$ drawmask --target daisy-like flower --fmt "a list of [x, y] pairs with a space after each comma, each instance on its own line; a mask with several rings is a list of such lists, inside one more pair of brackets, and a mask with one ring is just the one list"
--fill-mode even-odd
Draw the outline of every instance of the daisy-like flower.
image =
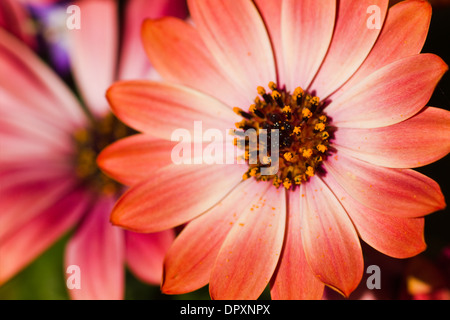
[[[257, 299], [270, 282], [272, 299], [321, 299], [325, 284], [347, 297], [356, 288], [363, 275], [363, 258], [360, 239], [387, 255], [398, 258], [414, 256], [426, 248], [423, 236], [424, 216], [445, 207], [444, 198], [436, 182], [410, 168], [426, 165], [447, 155], [450, 149], [450, 112], [425, 105], [448, 66], [434, 54], [420, 54], [429, 27], [431, 8], [426, 1], [405, 1], [389, 9], [387, 0], [284, 0], [192, 1], [188, 4], [193, 21], [192, 25], [173, 18], [146, 21], [143, 26], [144, 47], [152, 63], [166, 81], [125, 81], [114, 84], [106, 93], [113, 112], [125, 123], [144, 134], [122, 140], [105, 149], [98, 159], [101, 168], [111, 176], [132, 186], [115, 205], [111, 219], [114, 224], [139, 232], [155, 232], [189, 222], [178, 236], [166, 256], [162, 292], [169, 294], [187, 293], [208, 284], [212, 299]], [[224, 138], [224, 150], [249, 158], [265, 146], [260, 143], [250, 148], [239, 140], [240, 130], [279, 130], [279, 170], [271, 175], [261, 173], [268, 161], [236, 161], [232, 164], [200, 162], [194, 151], [194, 164], [170, 164], [148, 176], [152, 163], [168, 161], [175, 144], [171, 134], [180, 127], [190, 134], [196, 150], [200, 144], [209, 153], [211, 138], [205, 135], [203, 144], [196, 134], [196, 121], [202, 121], [202, 130], [217, 129], [223, 132], [236, 127], [236, 140]]]
[[109, 216], [114, 203], [123, 190], [122, 186], [104, 176], [97, 167], [95, 160], [99, 151], [109, 143], [132, 132], [111, 115], [104, 94], [108, 86], [117, 79], [146, 77], [152, 69], [140, 44], [140, 24], [145, 17], [157, 18], [167, 14], [175, 14], [182, 18], [184, 2], [134, 0], [128, 2], [126, 7], [121, 52], [118, 56], [118, 9], [116, 1], [76, 1], [83, 15], [81, 29], [71, 31], [71, 59], [76, 80], [84, 102], [83, 106], [57, 75], [44, 64], [29, 48], [4, 30], [0, 28], [0, 64], [3, 75], [0, 80], [0, 173], [2, 182], [0, 188], [0, 284], [4, 283], [72, 228], [76, 229], [67, 246], [65, 254], [65, 267], [72, 272], [68, 267], [74, 265], [79, 267], [78, 279], [69, 292], [72, 299], [122, 299], [124, 294], [125, 263], [139, 279], [152, 284], [159, 284], [161, 280], [163, 255], [175, 237], [172, 230], [149, 234], [135, 234], [110, 225]]

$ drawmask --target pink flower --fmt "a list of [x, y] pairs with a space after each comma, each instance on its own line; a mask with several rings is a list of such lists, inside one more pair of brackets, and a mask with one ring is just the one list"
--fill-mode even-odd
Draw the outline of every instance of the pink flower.
[[[122, 140], [105, 149], [98, 159], [101, 168], [121, 182], [132, 184], [113, 209], [112, 222], [127, 229], [142, 232], [156, 232], [188, 222], [166, 255], [162, 291], [168, 294], [186, 293], [208, 285], [213, 299], [257, 299], [269, 282], [273, 299], [321, 299], [325, 284], [347, 296], [357, 287], [363, 275], [363, 259], [360, 238], [379, 251], [395, 258], [411, 257], [426, 249], [423, 234], [424, 216], [445, 207], [444, 198], [436, 182], [410, 168], [426, 165], [447, 155], [450, 150], [450, 112], [425, 106], [448, 66], [434, 54], [420, 54], [429, 27], [431, 8], [426, 1], [405, 1], [389, 9], [387, 0], [338, 1], [330, 0], [312, 1], [279, 0], [199, 1], [188, 1], [193, 26], [174, 18], [146, 21], [143, 27], [144, 48], [165, 82], [125, 81], [114, 84], [106, 94], [113, 110], [122, 121], [144, 134]], [[174, 145], [170, 135], [179, 127], [194, 133], [194, 121], [201, 121], [203, 130], [215, 128], [225, 132], [236, 125], [238, 129], [279, 129], [280, 157], [278, 173], [269, 176], [260, 174], [265, 165], [262, 160], [254, 164], [171, 164], [148, 176], [153, 163], [168, 163]], [[247, 158], [254, 151], [235, 140], [237, 147], [227, 140], [225, 150], [237, 150]], [[372, 27], [369, 12], [378, 12], [383, 28]]]
[[65, 267], [75, 265], [79, 267], [81, 289], [71, 289], [68, 294], [75, 299], [122, 299], [124, 294], [124, 269], [125, 263], [137, 277], [150, 284], [159, 284], [161, 279], [163, 255], [173, 240], [174, 235], [172, 230], [149, 234], [138, 234], [110, 226], [108, 214], [124, 188], [101, 174], [95, 163], [96, 154], [110, 141], [127, 134], [129, 130], [110, 115], [104, 94], [106, 89], [114, 80], [145, 76], [152, 70], [143, 50], [139, 51], [140, 34], [139, 30], [141, 22], [145, 17], [157, 17], [168, 14], [183, 16], [183, 2], [164, 1], [133, 0], [126, 5], [123, 44], [118, 57], [118, 10], [116, 1], [91, 1], [76, 2], [83, 14], [81, 29], [71, 31], [72, 60], [75, 79], [87, 108], [85, 113], [78, 99], [58, 77], [24, 45], [5, 31], [0, 28], [0, 63], [3, 76], [0, 80], [0, 141], [1, 145], [0, 162], [0, 174], [2, 181], [0, 188], [0, 284], [7, 281], [69, 230], [76, 229], [67, 246], [65, 256]]
[[26, 9], [16, 0], [4, 0], [0, 2], [0, 27], [5, 29], [20, 39], [25, 42], [31, 47], [36, 47], [36, 41], [33, 36], [33, 32], [32, 23], [31, 19]]

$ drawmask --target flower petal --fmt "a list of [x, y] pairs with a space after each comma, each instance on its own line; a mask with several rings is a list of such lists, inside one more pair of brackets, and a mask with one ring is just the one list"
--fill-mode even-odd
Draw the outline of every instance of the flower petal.
[[372, 129], [339, 128], [334, 135], [335, 140], [334, 144], [338, 150], [342, 150], [354, 157], [371, 163], [377, 165], [395, 168], [410, 168], [423, 166], [436, 161], [447, 155], [450, 151], [450, 112], [446, 110], [436, 108], [428, 107], [424, 111], [405, 121], [391, 126]]
[[324, 283], [347, 297], [355, 290], [361, 280], [364, 267], [362, 252], [357, 233], [352, 223], [344, 209], [329, 188], [318, 177], [314, 177], [306, 184], [301, 185], [300, 191], [301, 197], [300, 209], [302, 226], [301, 235], [306, 258], [315, 275]]
[[421, 54], [399, 60], [376, 71], [353, 87], [339, 95], [333, 95], [333, 99], [326, 111], [332, 119], [334, 125], [338, 127], [367, 128], [374, 128], [388, 126], [406, 120], [420, 111], [426, 104], [444, 73], [448, 70], [448, 66], [438, 56], [431, 54]]
[[221, 300], [243, 300], [258, 299], [269, 282], [278, 262], [283, 244], [286, 214], [285, 189], [274, 189], [272, 185], [266, 184], [266, 189], [249, 203], [227, 236], [219, 252], [212, 271], [209, 288], [212, 299]]
[[285, 75], [285, 71], [282, 44], [282, 8], [283, 2], [278, 0], [254, 0], [255, 3], [262, 17], [271, 41], [274, 55], [276, 60], [277, 76], [277, 82], [280, 86], [286, 84]]
[[79, 220], [87, 207], [89, 198], [79, 191], [74, 192], [62, 198], [51, 207], [32, 219], [28, 221], [15, 231], [0, 239], [0, 284], [4, 283], [23, 268], [51, 245]]
[[25, 6], [21, 5], [17, 0], [4, 0], [0, 2], [0, 27], [4, 28], [10, 32], [15, 36], [32, 48], [36, 48], [36, 40], [29, 27], [29, 23], [31, 23], [31, 18], [26, 10]]
[[278, 266], [271, 283], [271, 299], [284, 300], [288, 299], [293, 300], [318, 300], [322, 298], [324, 290], [324, 284], [313, 274], [311, 269], [307, 262], [303, 248], [301, 233], [300, 198], [299, 192], [289, 192], [287, 210], [288, 214], [287, 219], [284, 245]]
[[380, 32], [380, 28], [369, 28], [368, 25], [370, 17], [368, 13], [368, 8], [377, 8], [376, 14], [383, 24], [387, 12], [388, 0], [362, 0], [358, 1], [346, 0], [340, 0], [338, 3], [336, 21], [334, 34], [327, 54], [323, 63], [309, 89], [310, 92], [315, 91], [315, 94], [323, 100], [345, 83], [361, 65], [366, 58], [373, 46]]
[[384, 26], [377, 41], [364, 62], [358, 70], [352, 77], [336, 94], [338, 95], [342, 92], [350, 89], [372, 73], [381, 68], [391, 63], [406, 57], [419, 54], [426, 39], [430, 23], [432, 10], [431, 6], [427, 1], [417, 0], [403, 1], [395, 5], [389, 9]]
[[258, 183], [253, 179], [249, 179], [239, 184], [236, 188], [232, 190], [228, 196], [207, 212], [190, 222], [177, 237], [174, 243], [167, 254], [164, 265], [164, 279], [162, 287], [162, 291], [166, 294], [182, 294], [196, 290], [204, 286], [209, 282], [211, 272], [220, 249], [225, 239], [229, 232], [249, 203], [261, 195], [265, 189], [264, 184]]
[[114, 203], [114, 198], [98, 199], [91, 211], [87, 213], [82, 223], [75, 234], [70, 240], [67, 247], [65, 257], [65, 264], [66, 268], [71, 265], [79, 266], [81, 274], [81, 288], [69, 289], [69, 294], [72, 299], [85, 300], [115, 300], [123, 298], [124, 290], [124, 235], [121, 229], [110, 225], [108, 217]]
[[187, 15], [187, 7], [184, 0], [162, 0], [158, 1], [138, 0], [133, 0], [126, 3], [124, 24], [123, 39], [119, 69], [119, 74], [118, 79], [123, 80], [130, 79], [140, 79], [148, 77], [151, 67], [142, 46], [141, 33], [142, 22], [147, 18], [159, 18], [168, 15], [173, 15], [184, 19]]
[[155, 172], [151, 179], [134, 186], [119, 199], [112, 213], [111, 221], [115, 224], [136, 232], [157, 232], [180, 225], [194, 218], [209, 209], [216, 204], [241, 181], [244, 169], [237, 165], [202, 165], [172, 165]]
[[[0, 173], [2, 181], [0, 189], [0, 238], [16, 232], [22, 226], [51, 207], [75, 188], [77, 182], [67, 176], [66, 172], [58, 172], [58, 170], [49, 166], [42, 166], [39, 171], [35, 170], [12, 171]], [[44, 167], [50, 171], [43, 171]]]
[[267, 86], [270, 81], [276, 81], [276, 71], [274, 58], [271, 45], [267, 31], [257, 9], [252, 1], [243, 0], [227, 1], [219, 1], [213, 0], [197, 1], [188, 1], [189, 9], [195, 24], [207, 47], [222, 68], [245, 92], [250, 93], [254, 92], [256, 97], [256, 90], [258, 86]]
[[71, 30], [69, 39], [72, 69], [76, 80], [76, 83], [89, 108], [95, 115], [100, 116], [105, 114], [108, 110], [107, 102], [104, 97], [105, 92], [115, 78], [116, 74], [118, 35], [117, 6], [116, 1], [112, 0], [94, 0], [90, 1], [78, 1], [76, 4], [82, 13], [82, 28]]
[[156, 170], [173, 163], [171, 157], [171, 153], [176, 143], [165, 140], [161, 140], [145, 134], [139, 134], [118, 141], [112, 144], [102, 151], [98, 157], [97, 162], [100, 168], [111, 177], [126, 185], [132, 185], [137, 183], [146, 178], [150, 177]]
[[361, 238], [368, 244], [377, 250], [385, 254], [395, 258], [408, 258], [416, 255], [425, 250], [426, 246], [424, 239], [424, 218], [405, 218], [388, 215], [379, 212], [368, 208], [355, 200], [347, 193], [331, 175], [325, 175], [322, 179], [334, 193], [351, 218]]
[[[16, 114], [21, 114], [25, 113], [30, 114], [46, 121], [54, 126], [68, 131], [83, 125], [86, 120], [81, 107], [76, 98], [69, 89], [54, 72], [37, 57], [29, 48], [5, 31], [0, 28], [0, 68], [3, 74], [8, 76], [0, 77], [0, 97], [3, 103], [1, 109]], [[4, 103], [8, 100], [8, 104]]]
[[175, 237], [174, 230], [170, 229], [162, 232], [146, 234], [125, 231], [126, 241], [126, 261], [131, 271], [141, 280], [151, 284], [160, 285], [163, 274], [163, 263], [164, 257]]
[[[25, 113], [20, 115], [13, 112], [4, 112], [0, 110], [0, 133], [2, 149], [2, 153], [0, 156], [1, 161], [4, 157], [6, 161], [10, 155], [20, 154], [25, 155], [29, 152], [28, 156], [35, 152], [41, 155], [53, 155], [58, 156], [69, 155], [73, 153], [73, 148], [72, 144], [73, 138], [71, 134], [49, 124], [41, 119], [37, 118], [32, 114]], [[19, 143], [23, 145], [29, 145], [29, 148], [21, 149]]]
[[437, 183], [431, 179], [413, 170], [405, 169], [393, 169], [376, 166], [353, 158], [347, 155], [343, 152], [340, 152], [333, 157], [328, 157], [324, 164], [327, 173], [332, 175], [345, 191], [356, 200], [369, 208], [391, 216], [407, 218], [420, 217], [444, 208], [445, 204], [444, 198]]
[[143, 45], [148, 56], [153, 65], [162, 77], [167, 81], [186, 86], [208, 94], [218, 99], [231, 107], [237, 106], [242, 107], [251, 105], [251, 100], [242, 89], [234, 85], [232, 81], [226, 76], [209, 51], [195, 28], [187, 22], [174, 18], [167, 17], [159, 20], [145, 20], [142, 29]]
[[303, 1], [289, 0], [283, 2], [282, 15], [282, 44], [284, 56], [286, 77], [286, 89], [292, 92], [296, 87], [308, 88], [322, 63], [329, 47], [333, 34], [336, 16], [336, 0], [325, 0], [319, 1], [309, 0]]
[[193, 90], [183, 87], [161, 83], [146, 81], [127, 81], [114, 84], [107, 92], [107, 96], [113, 111], [123, 122], [138, 130], [166, 140], [170, 140], [173, 132], [178, 129], [186, 129], [191, 133], [191, 137], [195, 135], [193, 122], [200, 121], [203, 129], [218, 129], [225, 133], [230, 129], [235, 127], [234, 123], [241, 119], [229, 108], [216, 99]]

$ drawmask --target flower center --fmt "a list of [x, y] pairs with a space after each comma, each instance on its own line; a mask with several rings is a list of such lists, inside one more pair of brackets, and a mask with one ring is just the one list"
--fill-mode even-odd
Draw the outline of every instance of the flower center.
[[[314, 97], [300, 88], [295, 89], [293, 93], [288, 92], [284, 89], [278, 89], [276, 84], [272, 82], [268, 84], [272, 92], [268, 92], [262, 87], [257, 87], [258, 95], [247, 112], [237, 107], [232, 110], [244, 119], [236, 124], [238, 130], [233, 131], [235, 136], [234, 142], [240, 148], [245, 150], [244, 157], [248, 164], [249, 168], [243, 176], [243, 180], [253, 177], [259, 181], [270, 181], [277, 188], [282, 185], [287, 189], [293, 189], [297, 186], [308, 181], [317, 171], [329, 152], [329, 141], [331, 129], [328, 124], [328, 119], [323, 110], [323, 105], [318, 97]], [[242, 133], [253, 129], [259, 138], [257, 143], [252, 145], [249, 141], [248, 136]], [[278, 172], [270, 174], [265, 174], [263, 169], [274, 165], [278, 168]], [[279, 154], [274, 154], [274, 149], [269, 146], [275, 146]]]
[[74, 157], [75, 173], [85, 186], [95, 192], [109, 195], [113, 195], [118, 193], [122, 190], [123, 186], [107, 176], [98, 168], [96, 161], [98, 155], [105, 147], [118, 140], [135, 133], [135, 132], [121, 122], [111, 113], [100, 119], [96, 119], [87, 127], [79, 130], [74, 133], [73, 137], [76, 148], [75, 159]]

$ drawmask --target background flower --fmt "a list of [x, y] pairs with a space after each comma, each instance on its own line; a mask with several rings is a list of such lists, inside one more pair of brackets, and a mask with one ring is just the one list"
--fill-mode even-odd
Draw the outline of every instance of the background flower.
[[21, 42], [1, 30], [0, 45], [0, 61], [3, 71], [11, 74], [11, 78], [2, 77], [0, 84], [2, 129], [0, 133], [2, 153], [0, 157], [2, 183], [0, 191], [1, 222], [0, 239], [0, 284], [5, 283], [71, 228], [76, 226], [76, 231], [69, 240], [65, 255], [65, 267], [75, 265], [81, 268], [81, 288], [68, 291], [71, 297], [77, 299], [121, 299], [124, 295], [124, 262], [138, 278], [148, 283], [159, 284], [162, 272], [162, 258], [167, 247], [173, 239], [173, 230], [152, 234], [136, 234], [110, 226], [109, 213], [122, 187], [111, 184], [101, 175], [95, 164], [96, 152], [106, 144], [100, 137], [115, 138], [114, 134], [124, 135], [123, 126], [111, 119], [104, 95], [105, 90], [116, 78], [147, 77], [153, 70], [146, 60], [143, 50], [139, 51], [140, 21], [146, 17], [158, 17], [169, 14], [185, 17], [185, 6], [183, 2], [165, 1], [153, 1], [133, 0], [125, 4], [122, 45], [118, 51], [120, 29], [117, 2], [112, 0], [73, 2], [79, 6], [83, 15], [82, 29], [68, 33], [68, 43], [75, 80], [84, 102], [83, 107], [61, 80]]

